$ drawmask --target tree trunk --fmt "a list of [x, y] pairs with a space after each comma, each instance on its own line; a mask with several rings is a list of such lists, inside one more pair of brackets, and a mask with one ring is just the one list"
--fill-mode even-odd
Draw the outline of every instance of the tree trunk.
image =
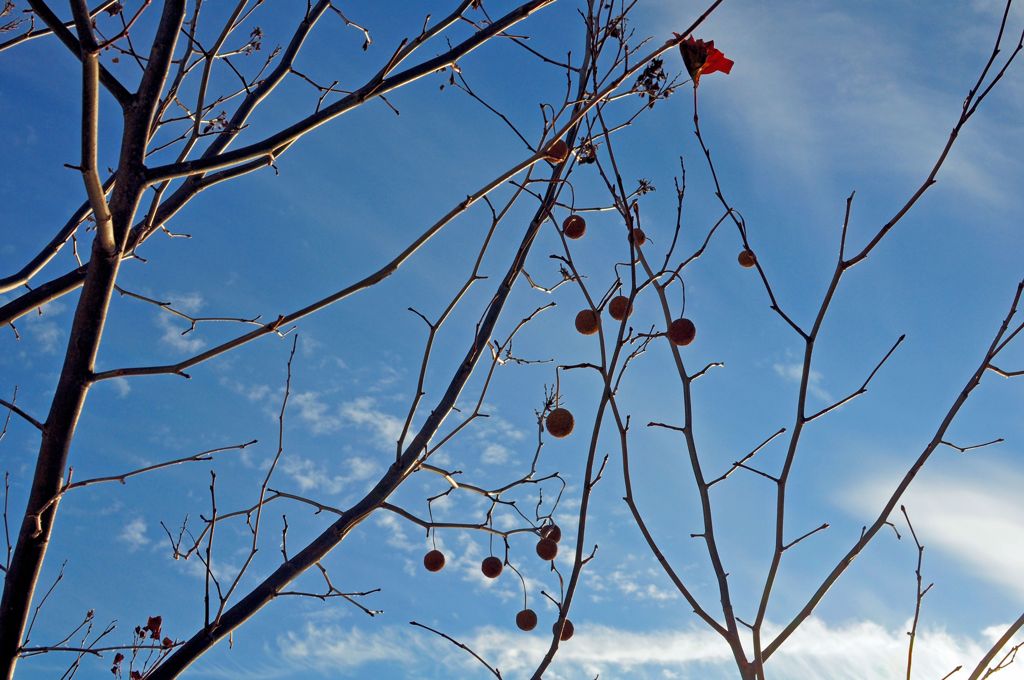
[[59, 494], [71, 443], [90, 385], [90, 380], [121, 258], [118, 254], [105, 254], [95, 242], [85, 282], [75, 313], [65, 360], [48, 416], [45, 422], [32, 486], [24, 518], [12, 557], [0, 604], [0, 678], [12, 678], [33, 595], [53, 528], [58, 502], [51, 502]]

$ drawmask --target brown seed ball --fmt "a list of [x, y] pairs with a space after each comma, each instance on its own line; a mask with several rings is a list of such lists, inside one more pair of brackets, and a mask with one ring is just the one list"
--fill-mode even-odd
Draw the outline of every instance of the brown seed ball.
[[582, 216], [573, 214], [565, 219], [562, 226], [564, 235], [568, 238], [573, 239], [579, 239], [585, 234], [586, 228], [586, 222]]
[[609, 302], [608, 310], [611, 317], [616, 320], [621, 321], [628, 317], [632, 311], [632, 306], [626, 296], [616, 296]]
[[575, 327], [578, 332], [584, 335], [591, 335], [598, 332], [599, 320], [598, 314], [594, 310], [586, 309], [581, 311], [576, 315], [575, 322]]
[[682, 346], [689, 345], [695, 339], [696, 331], [695, 325], [689, 319], [681, 318], [673, 321], [669, 326], [667, 334], [670, 341], [677, 346]]
[[756, 262], [756, 257], [752, 250], [744, 249], [739, 254], [737, 259], [740, 265], [745, 268], [750, 268], [754, 266]]
[[556, 557], [558, 550], [558, 544], [553, 540], [549, 538], [543, 538], [536, 544], [536, 552], [539, 557], [546, 561], [551, 561]]
[[489, 556], [482, 561], [481, 568], [482, 573], [488, 578], [493, 579], [498, 577], [501, 573], [503, 569], [502, 561], [498, 558], [494, 556]]
[[549, 144], [545, 150], [545, 159], [553, 163], [560, 163], [568, 158], [568, 146], [564, 140], [558, 139]]
[[561, 408], [556, 408], [549, 413], [546, 420], [546, 429], [553, 437], [562, 438], [567, 436], [572, 432], [574, 425], [574, 419], [571, 413], [567, 409]]
[[642, 229], [638, 228], [634, 228], [630, 235], [630, 240], [638, 247], [643, 246], [646, 241], [646, 236]]
[[440, 551], [435, 549], [428, 552], [424, 557], [423, 562], [426, 569], [431, 572], [437, 572], [443, 569], [445, 562], [445, 555]]
[[536, 613], [531, 609], [525, 609], [516, 614], [516, 623], [517, 627], [524, 631], [531, 631], [536, 627], [538, 619]]
[[554, 524], [549, 524], [542, 527], [540, 531], [540, 536], [554, 541], [558, 543], [562, 537], [562, 533], [559, 527]]
[[[559, 638], [562, 641], [567, 641], [574, 635], [574, 627], [570, 620], [567, 617], [564, 621]], [[556, 621], [552, 629], [553, 634], [558, 634], [558, 622]]]

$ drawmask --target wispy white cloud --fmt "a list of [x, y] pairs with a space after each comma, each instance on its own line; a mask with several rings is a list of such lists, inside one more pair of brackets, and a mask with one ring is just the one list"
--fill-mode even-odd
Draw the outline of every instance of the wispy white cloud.
[[119, 540], [127, 544], [129, 550], [133, 552], [149, 544], [150, 540], [147, 534], [147, 524], [142, 518], [136, 517], [128, 522], [122, 529], [118, 536]]
[[507, 447], [496, 442], [492, 442], [484, 445], [481, 455], [481, 461], [486, 464], [493, 465], [498, 465], [508, 462], [511, 452]]
[[499, 415], [495, 414], [496, 406], [489, 404], [484, 404], [483, 409], [489, 416], [479, 424], [476, 437], [485, 439], [498, 438], [506, 441], [515, 442], [523, 440], [527, 434], [521, 430], [508, 420]]
[[344, 486], [344, 479], [339, 476], [329, 476], [322, 464], [309, 459], [294, 455], [287, 455], [280, 461], [280, 468], [297, 485], [300, 492], [304, 493], [315, 490], [320, 490], [330, 493], [337, 493]]
[[[777, 375], [789, 382], [798, 383], [801, 381], [803, 374], [803, 367], [802, 363], [796, 362], [787, 363], [777, 362], [773, 364], [773, 369]], [[823, 401], [832, 401], [830, 393], [821, 386], [823, 378], [822, 373], [813, 369], [809, 372], [808, 379], [808, 390], [810, 394]]]
[[381, 631], [366, 632], [356, 628], [342, 629], [337, 626], [319, 626], [309, 623], [300, 631], [290, 632], [277, 640], [281, 656], [296, 666], [308, 667], [324, 672], [347, 671], [370, 663], [383, 662], [405, 665], [412, 665], [424, 648], [403, 630], [389, 627]]
[[39, 320], [29, 324], [28, 327], [30, 336], [40, 350], [45, 353], [50, 354], [57, 352], [60, 347], [64, 334], [60, 327], [55, 321], [48, 320]]
[[390, 512], [381, 511], [375, 514], [375, 524], [385, 532], [386, 536], [386, 543], [390, 546], [408, 552], [414, 552], [420, 549], [420, 543], [409, 538], [405, 521]]
[[495, 528], [505, 531], [523, 527], [523, 521], [521, 517], [513, 511], [501, 511], [503, 510], [500, 506], [493, 514]]
[[349, 424], [368, 430], [374, 446], [383, 450], [392, 451], [401, 432], [403, 421], [380, 408], [375, 398], [366, 396], [346, 401], [337, 406], [331, 404], [323, 393], [314, 391], [292, 393], [288, 408], [294, 408], [299, 419], [309, 425], [313, 434], [321, 435], [330, 434], [341, 430], [344, 425]]
[[[161, 341], [177, 352], [186, 354], [199, 352], [205, 345], [204, 341], [199, 338], [193, 330], [185, 334], [182, 333], [189, 328], [187, 322], [181, 324], [181, 319], [177, 319], [164, 311], [158, 311], [155, 317], [155, 322], [162, 332]], [[187, 314], [195, 315], [202, 309], [204, 302], [202, 294], [198, 292], [173, 292], [166, 295], [164, 299], [171, 303], [172, 307]]]
[[166, 296], [166, 300], [170, 302], [172, 307], [187, 314], [193, 315], [198, 313], [203, 307], [205, 303], [202, 293], [195, 291], [189, 292], [171, 292]]
[[324, 463], [293, 454], [286, 453], [280, 463], [280, 469], [296, 483], [301, 492], [322, 491], [331, 494], [337, 494], [351, 484], [369, 479], [380, 469], [377, 463], [370, 459], [352, 455], [346, 457], [343, 462], [344, 470], [338, 472], [330, 471]]
[[506, 419], [495, 413], [496, 407], [486, 403], [482, 410], [489, 416], [477, 420], [471, 429], [474, 445], [478, 447], [481, 462], [488, 465], [498, 465], [506, 463], [516, 458], [516, 445], [525, 439], [527, 434]]
[[369, 458], [351, 455], [346, 457], [344, 461], [347, 471], [346, 476], [350, 479], [360, 481], [368, 479], [377, 473], [379, 469], [377, 462]]
[[239, 381], [226, 377], [221, 377], [219, 380], [220, 384], [238, 394], [244, 396], [249, 400], [255, 402], [263, 401], [274, 395], [274, 392], [270, 386], [265, 384], [258, 384], [248, 385]]
[[373, 384], [368, 388], [369, 392], [376, 393], [382, 392], [399, 381], [402, 376], [402, 372], [391, 363], [385, 363], [381, 362], [376, 366]]
[[391, 451], [400, 437], [404, 421], [380, 409], [375, 399], [371, 397], [361, 397], [344, 403], [340, 406], [340, 414], [347, 422], [368, 429], [373, 436], [375, 445], [383, 450]]
[[[927, 548], [943, 551], [953, 557], [974, 574], [1024, 602], [1024, 581], [1019, 576], [1024, 573], [1024, 507], [1020, 502], [1020, 493], [1024, 486], [1024, 475], [1004, 468], [977, 464], [969, 465], [965, 464], [965, 469], [954, 475], [925, 475], [917, 479], [903, 499], [918, 535]], [[892, 492], [895, 485], [893, 477], [877, 477], [854, 485], [841, 497], [841, 505], [857, 515], [877, 513]]]
[[[245, 552], [244, 548], [236, 557], [237, 563], [230, 563], [225, 559], [215, 559], [210, 571], [214, 577], [223, 583], [229, 582], [239, 574], [239, 564], [244, 561]], [[194, 553], [190, 558], [174, 561], [178, 569], [191, 576], [198, 579], [205, 579], [207, 570], [201, 559]]]
[[53, 301], [42, 306], [36, 312], [26, 315], [24, 319], [26, 334], [31, 340], [35, 348], [46, 354], [54, 354], [60, 350], [65, 337], [64, 329], [57, 320], [62, 313], [68, 311], [68, 307], [60, 301]]
[[183, 328], [167, 313], [157, 313], [155, 320], [156, 324], [162, 332], [160, 338], [163, 343], [177, 352], [184, 354], [191, 354], [200, 351], [206, 344], [192, 332], [182, 335]]
[[265, 400], [272, 396], [273, 390], [266, 384], [250, 385], [245, 392], [246, 399], [257, 402]]
[[114, 388], [119, 398], [125, 398], [131, 391], [131, 386], [128, 380], [123, 377], [118, 377], [110, 380], [109, 382]]
[[293, 393], [289, 405], [295, 409], [300, 420], [309, 425], [313, 434], [328, 434], [341, 429], [342, 422], [339, 416], [333, 412], [320, 393], [312, 391]]
[[665, 578], [663, 574], [659, 574], [652, 569], [645, 570], [642, 574], [642, 578], [638, 579], [641, 575], [632, 570], [627, 571], [618, 569], [613, 571], [608, 577], [610, 581], [624, 597], [633, 601], [640, 600], [651, 600], [660, 602], [678, 600], [680, 596], [677, 591], [667, 589], [657, 585], [656, 580]]
[[38, 309], [37, 316], [47, 316], [45, 315], [55, 316], [63, 313], [69, 311], [70, 307], [61, 300], [54, 300], [43, 305]]
[[[708, 93], [706, 106], [725, 113], [717, 118], [732, 126], [737, 142], [788, 177], [817, 188], [842, 173], [888, 173], [908, 182], [923, 180], [947, 136], [974, 75], [966, 75], [959, 89], [946, 78], [922, 76], [923, 65], [915, 63], [913, 43], [897, 32], [901, 27], [868, 20], [860, 14], [871, 10], [863, 3], [828, 3], [806, 0], [792, 3], [748, 3], [723, 8], [712, 17], [714, 37], [736, 65], [727, 84]], [[1001, 123], [983, 115], [972, 121], [971, 143], [956, 149], [943, 168], [939, 179], [978, 200], [1003, 201], [1013, 193], [1011, 182], [1021, 162], [1000, 140], [1007, 139]], [[996, 28], [988, 5], [1006, 3], [983, 0], [974, 7], [985, 33], [980, 47], [977, 40], [958, 46], [978, 53], [974, 61], [980, 70]], [[779, 48], [780, 35], [811, 59], [795, 58]]]
[[[999, 19], [1005, 10], [1006, 4], [1005, 0], [971, 0], [971, 6], [977, 11], [982, 12], [988, 15], [993, 19]], [[1024, 18], [1024, 6], [1018, 4], [1014, 4], [1011, 9], [1011, 17], [1017, 20]]]
[[[574, 638], [562, 646], [545, 678], [556, 680], [585, 677], [631, 678], [638, 680], [669, 678], [734, 679], [736, 675], [729, 649], [716, 633], [699, 629], [642, 631], [577, 624]], [[771, 675], [789, 680], [888, 680], [905, 674], [906, 629], [889, 630], [870, 622], [855, 622], [832, 627], [813, 617], [768, 662]], [[428, 655], [449, 666], [453, 674], [463, 678], [481, 670], [476, 661], [428, 634], [390, 626], [371, 631], [308, 624], [300, 631], [288, 632], [277, 640], [282, 656], [291, 663], [322, 671], [350, 671], [369, 663], [387, 662], [410, 667]], [[509, 677], [518, 677], [533, 670], [546, 651], [550, 641], [544, 634], [524, 634], [509, 628], [488, 626], [465, 632], [449, 631]], [[916, 644], [914, 678], [940, 678], [959, 665], [973, 666], [992, 642], [997, 627], [974, 636], [954, 636], [942, 630], [921, 629]], [[1024, 668], [1012, 666], [1001, 675], [1008, 680], [1024, 678]]]

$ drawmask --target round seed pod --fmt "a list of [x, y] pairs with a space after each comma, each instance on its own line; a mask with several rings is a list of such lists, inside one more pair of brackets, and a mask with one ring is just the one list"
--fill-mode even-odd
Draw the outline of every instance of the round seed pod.
[[630, 240], [634, 243], [637, 248], [644, 245], [646, 241], [646, 236], [643, 230], [639, 228], [634, 228], [630, 234]]
[[632, 311], [632, 306], [627, 297], [619, 295], [615, 297], [609, 302], [608, 311], [611, 317], [617, 321], [621, 321], [628, 317]]
[[744, 249], [739, 254], [737, 260], [740, 265], [745, 268], [749, 268], [754, 267], [756, 260], [755, 254], [750, 249]]
[[445, 562], [445, 556], [441, 551], [434, 549], [425, 554], [423, 561], [424, 567], [431, 572], [437, 572], [443, 569]]
[[501, 560], [494, 556], [489, 556], [482, 561], [481, 566], [482, 573], [488, 578], [493, 579], [498, 577], [503, 570], [503, 565]]
[[540, 537], [550, 539], [558, 543], [562, 537], [562, 533], [559, 527], [554, 524], [547, 524], [540, 528]]
[[574, 425], [574, 419], [570, 411], [564, 408], [556, 408], [549, 413], [546, 420], [546, 429], [553, 437], [562, 438], [567, 436], [572, 432]]
[[684, 318], [673, 320], [669, 326], [667, 336], [672, 343], [678, 346], [682, 346], [689, 345], [695, 339], [696, 331], [695, 326], [691, 320]]
[[585, 234], [586, 228], [586, 223], [583, 217], [574, 213], [568, 217], [563, 221], [562, 228], [564, 234], [567, 238], [574, 239], [579, 239]]
[[553, 540], [549, 538], [543, 538], [536, 544], [536, 554], [542, 559], [546, 561], [551, 561], [556, 557], [558, 550], [558, 544]]
[[591, 335], [598, 332], [599, 322], [599, 316], [594, 310], [588, 309], [584, 309], [577, 314], [575, 320], [575, 327], [578, 332], [584, 335]]
[[574, 627], [570, 620], [567, 618], [564, 620], [560, 635], [558, 631], [558, 622], [556, 621], [552, 629], [553, 634], [559, 634], [560, 641], [567, 641], [574, 635]]
[[560, 163], [566, 160], [568, 156], [568, 146], [564, 140], [559, 139], [550, 143], [546, 148], [544, 154], [545, 159], [553, 163]]
[[531, 609], [527, 608], [517, 613], [516, 618], [516, 624], [518, 628], [524, 631], [531, 631], [536, 627], [538, 619], [536, 613]]

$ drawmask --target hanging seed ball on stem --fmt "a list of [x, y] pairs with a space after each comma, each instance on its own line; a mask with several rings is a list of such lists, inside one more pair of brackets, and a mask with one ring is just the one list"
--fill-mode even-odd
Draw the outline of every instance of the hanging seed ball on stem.
[[634, 243], [637, 248], [644, 245], [646, 241], [646, 236], [643, 230], [639, 228], [633, 228], [630, 234], [630, 240]]
[[562, 163], [568, 156], [568, 146], [564, 140], [559, 139], [550, 143], [546, 148], [544, 152], [545, 159], [553, 163]]
[[619, 296], [613, 297], [609, 304], [608, 310], [611, 317], [616, 320], [621, 321], [628, 317], [632, 311], [632, 306], [626, 296]]
[[744, 249], [739, 254], [737, 259], [740, 265], [745, 268], [749, 268], [754, 267], [756, 260], [755, 254], [750, 249]]
[[562, 438], [567, 436], [572, 432], [574, 425], [574, 419], [571, 413], [567, 409], [559, 407], [552, 410], [548, 415], [546, 419], [546, 430], [553, 436], [557, 438]]
[[503, 565], [501, 560], [494, 556], [489, 556], [482, 561], [481, 568], [482, 573], [488, 578], [493, 579], [498, 577], [503, 570]]
[[695, 339], [696, 331], [695, 326], [691, 320], [684, 318], [680, 318], [671, 322], [668, 329], [667, 336], [672, 343], [678, 346], [682, 346], [689, 345]]
[[536, 544], [536, 554], [542, 559], [546, 561], [551, 561], [556, 557], [558, 550], [558, 544], [550, 538], [543, 538]]
[[524, 631], [531, 631], [536, 627], [538, 619], [536, 613], [531, 609], [527, 608], [519, 612], [516, 616], [516, 624], [518, 628]]
[[594, 310], [586, 309], [581, 311], [576, 315], [575, 322], [575, 327], [578, 332], [584, 335], [592, 335], [598, 332], [599, 320], [598, 314]]
[[563, 232], [566, 237], [572, 239], [579, 239], [585, 234], [586, 228], [586, 223], [583, 217], [574, 213], [565, 219], [562, 226]]
[[554, 524], [547, 524], [540, 528], [540, 537], [552, 540], [557, 543], [560, 542], [562, 535], [560, 528]]
[[423, 562], [426, 569], [431, 572], [437, 572], [443, 569], [445, 562], [445, 555], [440, 551], [435, 549], [428, 552], [424, 557]]
[[574, 627], [570, 620], [567, 617], [564, 621], [560, 634], [558, 632], [558, 622], [556, 621], [552, 629], [553, 634], [559, 634], [560, 641], [567, 641], [574, 635]]

